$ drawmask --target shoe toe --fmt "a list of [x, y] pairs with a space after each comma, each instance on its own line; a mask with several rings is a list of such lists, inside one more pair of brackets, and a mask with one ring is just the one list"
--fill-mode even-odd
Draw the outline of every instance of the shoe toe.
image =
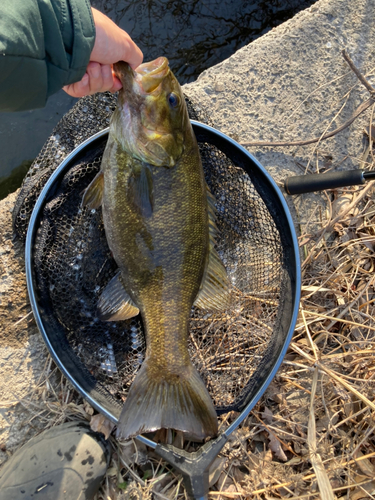
[[109, 447], [101, 434], [92, 432], [88, 425], [82, 423], [71, 422], [49, 429], [31, 440], [14, 454], [5, 464], [0, 471], [0, 482], [1, 500], [89, 500], [95, 495], [102, 481], [108, 466], [110, 455]]

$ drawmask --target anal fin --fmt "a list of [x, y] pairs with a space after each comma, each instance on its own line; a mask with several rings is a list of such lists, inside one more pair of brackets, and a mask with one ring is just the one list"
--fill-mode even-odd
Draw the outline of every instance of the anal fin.
[[139, 314], [139, 310], [125, 290], [121, 280], [120, 270], [111, 280], [102, 293], [99, 299], [97, 309], [98, 307], [98, 318], [104, 321], [116, 321], [128, 319]]

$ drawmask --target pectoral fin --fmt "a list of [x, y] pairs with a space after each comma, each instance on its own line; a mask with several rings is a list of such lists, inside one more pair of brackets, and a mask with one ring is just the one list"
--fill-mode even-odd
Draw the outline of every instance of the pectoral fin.
[[152, 174], [148, 166], [142, 165], [139, 170], [133, 172], [129, 179], [129, 198], [133, 203], [136, 210], [144, 217], [150, 217], [153, 212], [154, 202], [153, 181]]
[[217, 252], [214, 248], [216, 237], [218, 233], [218, 229], [216, 225], [215, 206], [215, 199], [209, 190], [207, 185], [207, 190], [209, 229], [209, 238], [210, 242], [209, 249], [210, 247], [207, 267], [202, 280], [201, 286], [196, 299], [194, 305], [202, 309], [217, 310], [224, 310], [229, 307], [230, 301], [230, 292], [229, 294], [230, 283], [225, 269]]
[[125, 290], [121, 280], [121, 274], [119, 271], [106, 287], [99, 298], [98, 307], [98, 315], [100, 320], [107, 321], [116, 321], [128, 319], [139, 314], [139, 310]]
[[86, 206], [91, 209], [96, 209], [100, 207], [102, 203], [103, 192], [104, 186], [104, 175], [102, 171], [100, 171], [86, 189], [83, 196], [82, 202], [82, 206]]

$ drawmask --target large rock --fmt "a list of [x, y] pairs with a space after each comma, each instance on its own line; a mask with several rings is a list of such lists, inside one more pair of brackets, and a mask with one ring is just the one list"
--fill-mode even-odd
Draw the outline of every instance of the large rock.
[[[375, 22], [373, 14], [375, 7], [375, 0], [320, 0], [288, 21], [238, 51], [228, 59], [202, 73], [196, 82], [184, 86], [184, 92], [200, 104], [201, 108], [207, 113], [214, 127], [230, 135], [240, 142], [255, 141], [297, 141], [321, 136], [328, 129], [333, 130], [349, 119], [354, 111], [369, 95], [342, 57], [341, 50], [346, 49], [357, 67], [365, 74], [374, 67]], [[317, 145], [285, 147], [249, 147], [250, 151], [282, 186], [285, 178], [290, 175], [302, 175], [308, 165], [311, 173], [326, 167], [341, 169], [354, 169], [359, 167], [360, 159], [364, 146], [363, 129], [369, 122], [370, 110], [367, 111], [342, 133]], [[307, 230], [303, 222], [310, 219], [312, 207], [325, 206], [325, 199], [318, 195], [309, 195], [294, 199], [302, 229]], [[369, 81], [375, 83], [375, 76], [369, 76]]]

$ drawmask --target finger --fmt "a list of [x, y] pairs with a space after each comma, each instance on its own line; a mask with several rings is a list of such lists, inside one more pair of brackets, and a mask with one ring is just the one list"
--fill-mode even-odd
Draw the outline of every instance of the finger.
[[123, 44], [123, 55], [118, 59], [128, 62], [131, 67], [135, 69], [142, 63], [143, 59], [143, 54], [139, 47], [135, 44], [128, 34], [124, 32], [125, 38], [127, 39]]
[[85, 74], [81, 81], [63, 87], [63, 90], [68, 94], [74, 97], [78, 98], [93, 94], [97, 92], [104, 92], [106, 91], [115, 92], [121, 89], [122, 85], [119, 79], [115, 75], [111, 65], [99, 65], [101, 72], [100, 78], [99, 79], [95, 68], [92, 64], [88, 69], [88, 73]]
[[85, 73], [85, 74], [80, 81], [63, 87], [63, 90], [70, 95], [77, 98], [82, 97], [86, 95], [90, 92], [89, 81], [89, 77], [87, 73]]
[[105, 15], [92, 7], [92, 9], [96, 32], [95, 43], [90, 58], [91, 61], [95, 61], [104, 64], [112, 64], [121, 61], [126, 61], [135, 69], [143, 61], [143, 56], [142, 52], [127, 33], [119, 27]]
[[98, 63], [94, 62], [90, 62], [87, 67], [86, 71], [89, 77], [89, 93], [92, 94], [103, 90], [103, 83], [102, 66]]
[[115, 92], [121, 88], [122, 88], [122, 84], [115, 76], [111, 65], [99, 65], [100, 75], [99, 75], [97, 66], [94, 66], [98, 63], [89, 63], [88, 68], [88, 72], [90, 79], [89, 83], [90, 89], [90, 94], [98, 92], [104, 92], [106, 91]]
[[111, 65], [102, 65], [101, 69], [102, 73], [103, 84], [102, 86], [103, 90], [101, 91], [108, 91], [106, 90], [112, 91], [112, 89], [114, 85], [114, 77], [112, 67]]
[[114, 73], [113, 74], [113, 85], [111, 89], [110, 90], [109, 88], [110, 92], [115, 92], [121, 89], [122, 88], [122, 84], [120, 80], [116, 77]]

